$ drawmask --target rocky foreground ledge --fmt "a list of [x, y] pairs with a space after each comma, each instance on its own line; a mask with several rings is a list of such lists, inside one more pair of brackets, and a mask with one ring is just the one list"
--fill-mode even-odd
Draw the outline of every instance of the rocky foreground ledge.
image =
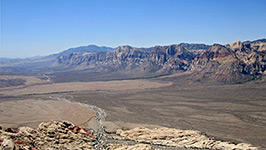
[[[64, 149], [68, 150], [87, 149], [96, 149], [96, 145], [101, 141], [98, 141], [99, 138], [93, 135], [92, 131], [82, 127], [77, 126], [72, 123], [68, 121], [52, 121], [40, 124], [37, 129], [33, 129], [28, 127], [21, 127], [17, 130], [0, 126], [0, 150], [41, 150]], [[174, 147], [192, 148], [221, 149], [238, 149], [253, 150], [258, 149], [249, 144], [243, 143], [236, 144], [225, 142], [220, 141], [209, 138], [198, 131], [188, 130], [181, 130], [165, 128], [147, 129], [149, 128], [137, 128], [125, 131], [121, 130], [117, 130], [116, 134], [108, 134], [109, 141], [105, 144], [104, 148], [110, 150], [116, 149], [117, 150], [124, 150], [122, 149], [133, 150], [135, 149], [140, 150], [153, 150], [157, 149], [157, 146]], [[127, 141], [134, 141], [135, 143], [128, 144]]]
[[133, 128], [135, 129], [127, 130], [128, 131], [119, 130], [118, 129], [117, 134], [127, 139], [142, 143], [147, 143], [155, 145], [159, 145], [171, 147], [195, 148], [198, 149], [216, 149], [237, 150], [256, 150], [257, 148], [252, 146], [252, 145], [245, 143], [240, 143], [236, 144], [217, 140], [213, 139], [215, 138], [210, 138], [203, 134], [199, 131], [191, 130], [179, 130], [171, 128], [157, 128], [153, 129], [143, 128]]
[[73, 123], [66, 121], [61, 122], [57, 121], [51, 121], [47, 123], [41, 123], [36, 130], [28, 127], [21, 127], [17, 130], [12, 129], [7, 127], [6, 129], [2, 127], [0, 139], [1, 144], [1, 148], [11, 150], [15, 149], [16, 150], [32, 150], [43, 149], [41, 150], [50, 149], [70, 149], [68, 150], [77, 149], [93, 149], [95, 144], [97, 143], [96, 137], [89, 132], [86, 128], [82, 128], [74, 125]]

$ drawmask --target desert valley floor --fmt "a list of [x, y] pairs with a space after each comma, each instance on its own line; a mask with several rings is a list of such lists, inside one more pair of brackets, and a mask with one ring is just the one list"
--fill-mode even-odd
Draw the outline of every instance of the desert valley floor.
[[62, 97], [71, 101], [83, 103], [104, 109], [107, 114], [104, 124], [109, 132], [114, 131], [120, 128], [128, 129], [141, 126], [152, 127], [157, 127], [161, 126], [179, 129], [187, 129], [198, 130], [210, 136], [220, 140], [225, 140], [233, 142], [245, 142], [262, 148], [266, 148], [266, 91], [266, 83], [251, 83], [228, 85], [216, 85], [188, 84], [180, 83], [175, 80], [171, 80], [167, 78], [161, 78], [146, 80], [129, 80], [111, 81], [89, 82], [49, 83], [48, 81], [32, 76], [3, 76], [0, 78], [21, 78], [27, 80], [26, 85], [0, 88], [0, 124], [13, 127], [26, 126], [36, 127], [38, 123], [52, 119], [57, 120], [62, 120], [69, 119], [73, 122], [80, 125], [95, 113], [83, 109], [79, 106], [74, 106], [61, 102], [55, 101], [54, 97]]

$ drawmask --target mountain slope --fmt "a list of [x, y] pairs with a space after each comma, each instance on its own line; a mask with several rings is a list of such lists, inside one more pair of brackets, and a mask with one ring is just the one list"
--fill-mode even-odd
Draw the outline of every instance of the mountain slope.
[[69, 49], [60, 53], [43, 57], [27, 59], [11, 60], [7, 59], [3, 61], [11, 62], [11, 64], [5, 63], [1, 64], [1, 72], [11, 72], [42, 73], [49, 74], [60, 80], [60, 82], [77, 80], [88, 81], [93, 78], [93, 80], [110, 79], [125, 79], [134, 78], [153, 77], [183, 72], [187, 72], [191, 74], [186, 77], [191, 81], [213, 82], [230, 83], [237, 83], [244, 82], [260, 78], [265, 75], [266, 63], [266, 43], [264, 38], [260, 40], [243, 42], [237, 41], [229, 45], [230, 44], [225, 45], [215, 44], [211, 46], [203, 44], [191, 44], [183, 43], [164, 46], [157, 46], [149, 48], [138, 48], [130, 46], [120, 46], [114, 49], [107, 47], [98, 47], [94, 45], [87, 46]]
[[58, 57], [71, 53], [94, 53], [102, 51], [106, 51], [113, 50], [113, 48], [102, 46], [101, 47], [94, 45], [89, 45], [87, 46], [82, 46], [74, 48], [71, 48], [56, 54], [53, 54], [46, 56], [35, 57], [22, 59], [20, 58], [11, 59], [5, 58], [0, 58], [0, 67], [1, 71], [0, 72], [1, 74], [5, 73], [26, 74], [37, 74], [40, 72], [54, 71], [54, 67], [50, 66], [56, 62]]
[[[57, 63], [53, 65], [61, 68], [72, 69], [89, 69], [97, 71], [104, 71], [109, 72], [123, 70], [143, 72], [158, 73], [170, 73], [174, 72], [178, 70], [186, 71], [189, 65], [194, 58], [203, 52], [206, 51], [209, 46], [200, 44], [183, 44], [178, 45], [162, 46], [156, 46], [152, 48], [144, 49], [146, 48], [137, 48], [129, 46], [118, 46], [115, 50], [106, 52], [88, 53], [72, 53], [64, 55], [58, 58]], [[196, 46], [199, 45], [199, 47]]]
[[214, 44], [210, 49], [200, 56], [196, 58], [192, 63], [189, 70], [193, 73], [193, 77], [197, 80], [211, 79], [213, 80], [232, 83], [243, 82], [255, 79], [260, 77], [265, 74], [266, 64], [266, 42], [262, 41], [241, 43], [240, 41], [236, 41], [230, 45], [222, 46], [223, 45]]
[[84, 53], [86, 52], [91, 53], [100, 52], [114, 50], [113, 48], [109, 47], [101, 46], [101, 47], [94, 45], [89, 45], [87, 46], [82, 46], [74, 48], [70, 48], [64, 51], [59, 53], [58, 55], [60, 56], [66, 54], [77, 52], [80, 53]]

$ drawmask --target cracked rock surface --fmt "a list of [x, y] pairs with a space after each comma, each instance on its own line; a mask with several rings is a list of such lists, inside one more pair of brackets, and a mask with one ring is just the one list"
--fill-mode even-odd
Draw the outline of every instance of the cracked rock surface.
[[89, 131], [85, 128], [78, 127], [70, 122], [66, 121], [58, 122], [60, 121], [51, 121], [49, 122], [40, 124], [37, 129], [33, 129], [28, 127], [21, 127], [17, 130], [10, 130], [9, 128], [1, 130], [0, 135], [1, 149], [16, 149], [14, 150], [21, 149], [25, 150], [46, 149], [67, 149], [71, 150], [76, 149], [94, 149], [94, 146], [97, 142], [96, 137]]
[[131, 140], [138, 142], [147, 143], [158, 145], [168, 146], [173, 147], [196, 148], [205, 149], [237, 149], [254, 150], [258, 148], [252, 146], [252, 145], [245, 143], [240, 143], [236, 144], [217, 140], [210, 138], [198, 131], [190, 130], [180, 130], [168, 128], [157, 128], [153, 129], [143, 128], [136, 128], [129, 130], [125, 131], [121, 130], [117, 130], [117, 134], [118, 134], [126, 139]]

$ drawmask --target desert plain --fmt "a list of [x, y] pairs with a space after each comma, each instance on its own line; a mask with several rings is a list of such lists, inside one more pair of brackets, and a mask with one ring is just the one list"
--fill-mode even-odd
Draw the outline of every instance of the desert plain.
[[[181, 129], [198, 130], [210, 137], [224, 141], [229, 141], [235, 143], [243, 142], [251, 144], [262, 149], [266, 149], [266, 111], [266, 86], [264, 82], [226, 85], [207, 85], [192, 83], [183, 83], [181, 77], [161, 78], [134, 80], [104, 81], [96, 82], [79, 82], [51, 83], [47, 80], [32, 76], [10, 76], [10, 78], [20, 78], [27, 81], [25, 85], [13, 86], [0, 89], [0, 124], [12, 127], [29, 126], [34, 128], [41, 122], [51, 120], [69, 120], [75, 124], [82, 125], [94, 116], [94, 112], [82, 106], [61, 101], [57, 101], [56, 98], [62, 97], [72, 102], [77, 102], [98, 107], [103, 109], [107, 115], [104, 122], [105, 127], [107, 132], [113, 133], [118, 129], [131, 129], [137, 127], [147, 127], [149, 128], [162, 127]], [[3, 77], [7, 80], [7, 75]]]

